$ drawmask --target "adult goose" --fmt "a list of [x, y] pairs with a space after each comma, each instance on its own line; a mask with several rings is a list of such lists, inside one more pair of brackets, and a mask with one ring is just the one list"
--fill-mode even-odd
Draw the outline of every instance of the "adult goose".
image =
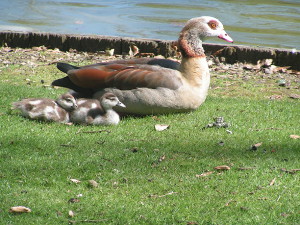
[[107, 92], [111, 92], [117, 96], [119, 100], [125, 104], [127, 108], [121, 107], [114, 108], [118, 112], [143, 115], [148, 114], [159, 114], [179, 112], [185, 112], [197, 109], [205, 100], [209, 86], [210, 80], [210, 76], [208, 66], [202, 45], [202, 40], [206, 37], [215, 36], [229, 42], [234, 42], [225, 31], [222, 24], [217, 18], [206, 16], [190, 19], [186, 24], [180, 33], [178, 41], [178, 46], [182, 54], [182, 59], [181, 64], [171, 60], [163, 59], [144, 58], [125, 60], [119, 60], [80, 67], [73, 66], [65, 63], [58, 63], [57, 68], [63, 72], [67, 73], [66, 77], [54, 81], [52, 85], [69, 88], [82, 94], [94, 96], [93, 98], [100, 99], [103, 94]]

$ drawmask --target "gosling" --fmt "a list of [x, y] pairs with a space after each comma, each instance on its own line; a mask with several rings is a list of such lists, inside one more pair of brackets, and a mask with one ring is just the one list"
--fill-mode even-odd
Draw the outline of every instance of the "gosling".
[[70, 112], [77, 108], [77, 104], [75, 99], [72, 95], [67, 93], [62, 95], [56, 100], [45, 98], [32, 98], [24, 99], [20, 101], [12, 103], [12, 109], [17, 109], [21, 111], [21, 115], [29, 119], [53, 122], [66, 123], [70, 122], [69, 112]]
[[110, 93], [105, 93], [100, 100], [93, 99], [79, 98], [77, 102], [78, 107], [70, 113], [70, 121], [74, 123], [80, 124], [93, 125], [116, 125], [120, 122], [120, 118], [119, 114], [114, 111], [113, 107], [117, 106], [122, 107], [126, 107], [114, 94]]

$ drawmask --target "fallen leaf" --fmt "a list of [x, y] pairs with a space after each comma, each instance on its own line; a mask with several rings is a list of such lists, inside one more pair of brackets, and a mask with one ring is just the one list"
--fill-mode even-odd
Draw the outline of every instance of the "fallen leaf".
[[242, 167], [238, 168], [238, 170], [251, 170], [256, 168], [254, 167]]
[[77, 184], [81, 182], [80, 180], [74, 179], [70, 179], [70, 181]]
[[282, 99], [283, 96], [279, 95], [273, 95], [268, 98], [271, 100]]
[[88, 182], [90, 187], [97, 188], [98, 187], [98, 183], [94, 180], [89, 180]]
[[263, 144], [262, 143], [258, 143], [253, 145], [258, 148], [259, 147]]
[[165, 160], [166, 156], [165, 158], [165, 155], [164, 155], [160, 157], [158, 161], [159, 162], [163, 162], [161, 161]]
[[213, 168], [216, 170], [230, 170], [230, 167], [226, 165], [220, 165], [222, 166], [217, 166]]
[[71, 216], [71, 218], [75, 216], [75, 213], [71, 210], [69, 210], [68, 214], [70, 218]]
[[295, 173], [296, 172], [300, 171], [300, 169], [291, 169], [290, 171]]
[[263, 144], [261, 143], [257, 143], [253, 145], [252, 144], [251, 150], [257, 150], [258, 148], [259, 147]]
[[76, 203], [80, 202], [80, 200], [76, 198], [71, 198], [71, 200], [70, 198], [68, 202], [71, 203]]
[[288, 170], [284, 168], [282, 168], [281, 171], [291, 174], [295, 174], [296, 172], [300, 171], [300, 169], [294, 169]]
[[229, 130], [226, 130], [227, 133], [232, 134], [233, 134], [233, 132]]
[[228, 205], [232, 202], [237, 202], [234, 200], [229, 200], [225, 205], [226, 206], [230, 206]]
[[133, 44], [132, 43], [129, 47], [129, 56], [133, 57], [134, 56], [138, 54], [139, 52], [139, 48]]
[[106, 56], [113, 56], [114, 54], [114, 49], [107, 49], [105, 50]]
[[133, 147], [131, 150], [130, 148], [131, 152], [135, 153], [138, 152], [139, 149], [137, 147]]
[[290, 94], [289, 97], [293, 99], [300, 99], [300, 95], [298, 94]]
[[31, 209], [23, 206], [17, 206], [15, 207], [11, 207], [9, 211], [9, 212], [14, 213], [27, 213], [31, 212]]
[[250, 209], [246, 207], [241, 206], [243, 207], [240, 207], [240, 209], [244, 211], [248, 211]]
[[295, 139], [299, 139], [300, 137], [299, 135], [290, 135], [290, 138]]
[[209, 172], [205, 172], [201, 174], [196, 174], [196, 177], [203, 177], [211, 175], [211, 174], [215, 172], [213, 171], [207, 171]]
[[156, 124], [155, 127], [156, 132], [157, 131], [161, 131], [165, 130], [169, 128], [169, 125], [163, 124]]
[[157, 121], [161, 120], [156, 116], [152, 116], [152, 119]]
[[221, 140], [218, 144], [221, 146], [224, 146], [225, 143], [222, 141]]
[[276, 178], [274, 178], [270, 183], [269, 185], [272, 186], [274, 185]]

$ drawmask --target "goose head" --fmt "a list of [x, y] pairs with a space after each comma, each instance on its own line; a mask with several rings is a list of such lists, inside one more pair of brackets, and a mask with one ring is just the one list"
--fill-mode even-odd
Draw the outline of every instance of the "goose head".
[[103, 109], [107, 110], [111, 109], [116, 106], [123, 107], [127, 107], [121, 102], [120, 102], [118, 98], [112, 93], [106, 93], [101, 97], [100, 101], [101, 105], [103, 108]]
[[200, 40], [203, 40], [208, 37], [219, 37], [219, 38], [232, 43], [233, 41], [231, 37], [225, 32], [223, 24], [217, 19], [213, 17], [207, 16], [201, 16], [203, 17], [198, 17], [190, 19], [186, 24], [182, 31], [182, 33], [186, 33], [186, 32], [192, 35], [198, 36]]
[[203, 17], [198, 17], [190, 19], [183, 28], [181, 32], [178, 41], [180, 49], [183, 54], [183, 56], [194, 57], [200, 56], [204, 56], [204, 51], [202, 47], [202, 41], [209, 37], [217, 37], [231, 43], [233, 42], [232, 38], [228, 35], [224, 29], [223, 24], [217, 19], [213, 17], [207, 16], [201, 16]]
[[78, 106], [75, 99], [71, 94], [67, 93], [62, 95], [56, 100], [56, 101], [59, 106], [68, 111], [71, 111], [77, 108]]

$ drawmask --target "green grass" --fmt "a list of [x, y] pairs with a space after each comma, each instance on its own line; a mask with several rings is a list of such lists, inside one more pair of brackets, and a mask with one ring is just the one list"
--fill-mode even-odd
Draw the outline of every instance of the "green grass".
[[[299, 123], [300, 107], [299, 100], [293, 100], [286, 97], [279, 100], [272, 101], [267, 98], [270, 94], [282, 91], [275, 85], [263, 84], [253, 85], [254, 81], [240, 85], [238, 77], [232, 80], [212, 78], [212, 86], [220, 87], [210, 91], [207, 101], [196, 111], [185, 114], [163, 115], [155, 117], [149, 116], [141, 118], [128, 117], [123, 119], [119, 125], [114, 127], [69, 126], [60, 124], [31, 121], [21, 117], [10, 109], [11, 102], [26, 97], [47, 97], [56, 98], [64, 89], [43, 88], [40, 82], [41, 78], [48, 84], [54, 79], [62, 76], [53, 65], [32, 68], [15, 65], [2, 69], [0, 77], [0, 224], [65, 224], [69, 223], [84, 224], [94, 223], [103, 224], [300, 224], [300, 173], [291, 174], [282, 172], [280, 168], [291, 169], [299, 169], [300, 139], [290, 139], [291, 134], [300, 135]], [[231, 125], [228, 129], [234, 133], [230, 134], [225, 129], [210, 128], [202, 129], [217, 116], [223, 116]], [[24, 214], [13, 214], [8, 212], [10, 207], [20, 205], [29, 207], [33, 212]], [[214, 166], [229, 165], [231, 170], [223, 172], [215, 172], [205, 177], [195, 177], [207, 171], [214, 171]], [[169, 124], [170, 128], [161, 132], [155, 131], [154, 124]], [[98, 181], [99, 186], [95, 189], [88, 186], [88, 179]], [[263, 143], [256, 151], [250, 151], [251, 146], [257, 143]], [[67, 216], [70, 209], [76, 214], [72, 219]], [[74, 203], [67, 202], [73, 197], [81, 201]], [[82, 182], [77, 184], [70, 181], [72, 177]], [[251, 167], [251, 170], [238, 170], [242, 167]], [[31, 80], [31, 85], [27, 84], [26, 78]], [[276, 177], [274, 185], [269, 184]], [[224, 85], [229, 81], [234, 85]], [[223, 147], [218, 143], [224, 141]], [[91, 131], [95, 133], [84, 133]]]

